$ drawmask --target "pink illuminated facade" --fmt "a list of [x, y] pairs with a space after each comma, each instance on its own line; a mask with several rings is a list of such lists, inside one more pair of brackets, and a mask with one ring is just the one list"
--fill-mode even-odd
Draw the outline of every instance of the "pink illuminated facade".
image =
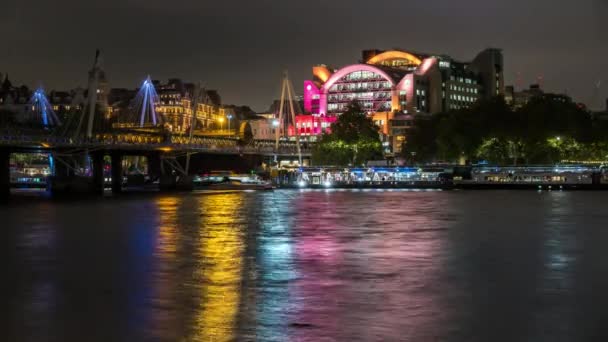
[[415, 113], [431, 113], [467, 107], [481, 98], [504, 94], [504, 85], [502, 69], [502, 52], [496, 49], [487, 49], [482, 52], [471, 62], [458, 62], [447, 56], [407, 52], [399, 50], [382, 51], [378, 50], [367, 50], [363, 52], [363, 63], [348, 65], [339, 69], [332, 69], [324, 65], [313, 66], [313, 80], [304, 81], [304, 107], [308, 113], [328, 116], [339, 115], [350, 101], [357, 100], [368, 113], [388, 112]]
[[[503, 66], [502, 53], [499, 49], [488, 49], [483, 51], [471, 62], [458, 62], [448, 56], [408, 52], [400, 50], [364, 50], [362, 63], [348, 65], [339, 69], [333, 69], [325, 65], [317, 65], [313, 67], [313, 79], [304, 82], [304, 110], [316, 117], [334, 118], [340, 115], [349, 103], [356, 100], [381, 128], [388, 141], [395, 141], [390, 123], [398, 115], [424, 113], [434, 113], [468, 107], [480, 99], [504, 94]], [[399, 141], [405, 140], [405, 136], [399, 136]]]
[[293, 125], [289, 125], [289, 130], [288, 132], [289, 136], [295, 136], [297, 132], [300, 137], [311, 138], [307, 140], [315, 140], [317, 136], [319, 136], [325, 133], [331, 133], [331, 126], [337, 119], [337, 117], [333, 117], [318, 115], [297, 115], [296, 118], [295, 130]]

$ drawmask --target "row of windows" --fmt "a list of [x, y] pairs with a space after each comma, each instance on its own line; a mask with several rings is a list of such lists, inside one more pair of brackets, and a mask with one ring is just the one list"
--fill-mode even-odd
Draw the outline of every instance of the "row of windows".
[[[302, 122], [304, 123], [297, 122], [296, 125], [297, 128], [304, 127], [304, 128], [309, 127], [307, 128], [314, 127], [318, 127], [319, 122], [315, 121], [313, 122]], [[327, 122], [321, 122], [321, 127], [324, 128], [330, 127], [331, 124]]]
[[[71, 106], [69, 105], [63, 105], [65, 106], [60, 106], [65, 110], [70, 110], [71, 108]], [[60, 107], [59, 105], [53, 105], [53, 110], [55, 111], [59, 111]], [[80, 106], [75, 106], [76, 109], [80, 109]]]
[[328, 96], [328, 101], [332, 102], [335, 101], [351, 101], [355, 99], [387, 99], [391, 97], [391, 92], [361, 92], [359, 93], [332, 94]]
[[[372, 111], [372, 110], [377, 111], [391, 110], [391, 102], [389, 101], [384, 102], [362, 101], [361, 105], [365, 110]], [[329, 103], [327, 107], [329, 112], [339, 112], [344, 110], [348, 105], [347, 103]]]
[[357, 71], [349, 74], [342, 78], [342, 80], [347, 81], [367, 80], [372, 79], [382, 79], [382, 76], [373, 72], [367, 71]]
[[461, 83], [470, 84], [477, 84], [477, 81], [474, 79], [467, 78], [461, 77], [457, 77], [453, 75], [449, 77], [451, 81], [456, 81]]
[[358, 82], [354, 83], [347, 83], [341, 84], [341, 83], [333, 85], [329, 90], [330, 92], [341, 91], [347, 91], [364, 90], [371, 89], [369, 90], [378, 89], [390, 89], [391, 87], [390, 82]]
[[450, 84], [449, 88], [450, 90], [463, 92], [476, 94], [478, 93], [478, 89], [476, 88], [467, 87], [463, 87], [451, 84]]
[[[275, 134], [276, 132], [276, 130], [274, 129], [261, 129], [259, 130], [261, 135]], [[257, 135], [258, 133], [258, 129], [253, 129], [253, 135]], [[283, 131], [284, 130], [279, 131], [282, 133]]]
[[453, 94], [450, 94], [450, 98], [451, 100], [467, 102], [473, 102], [477, 101], [477, 98], [475, 97], [469, 96], [465, 96]]

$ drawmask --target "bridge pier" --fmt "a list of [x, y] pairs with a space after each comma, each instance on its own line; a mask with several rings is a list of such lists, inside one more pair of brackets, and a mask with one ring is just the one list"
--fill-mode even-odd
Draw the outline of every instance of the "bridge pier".
[[162, 163], [160, 155], [158, 152], [154, 152], [156, 153], [149, 153], [147, 156], [148, 168], [148, 172], [149, 176], [152, 180], [160, 178], [160, 177], [162, 173]]
[[74, 173], [72, 168], [71, 167], [67, 165], [67, 163], [72, 161], [71, 158], [69, 160], [65, 160], [65, 158], [61, 158], [55, 153], [53, 153], [54, 162], [53, 169], [52, 171], [51, 169], [51, 174], [56, 177], [70, 177], [74, 176]]
[[112, 187], [112, 191], [114, 194], [118, 194], [122, 192], [123, 175], [122, 164], [123, 157], [122, 153], [115, 151], [111, 152], [111, 169]]
[[104, 174], [103, 170], [104, 162], [104, 153], [99, 152], [91, 154], [92, 165], [93, 185], [93, 189], [94, 193], [99, 194], [103, 194], [104, 190]]
[[0, 202], [7, 201], [10, 196], [10, 152], [6, 149], [0, 149]]

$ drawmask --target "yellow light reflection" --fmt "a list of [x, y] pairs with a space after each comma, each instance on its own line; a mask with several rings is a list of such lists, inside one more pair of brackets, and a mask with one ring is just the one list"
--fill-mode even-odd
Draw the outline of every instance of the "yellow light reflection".
[[159, 231], [158, 252], [164, 259], [173, 258], [175, 255], [177, 248], [176, 239], [177, 241], [177, 209], [179, 206], [181, 201], [179, 197], [164, 197], [158, 199], [157, 204], [160, 212], [159, 218], [160, 224]]
[[175, 196], [158, 198], [157, 202], [159, 225], [157, 242], [155, 250], [155, 254], [158, 260], [158, 273], [154, 280], [154, 286], [155, 290], [154, 299], [154, 314], [152, 320], [151, 328], [153, 336], [160, 338], [167, 338], [176, 339], [181, 338], [179, 328], [182, 323], [179, 316], [172, 315], [163, 308], [169, 308], [177, 306], [174, 294], [179, 286], [175, 281], [175, 270], [179, 261], [177, 258], [179, 240], [178, 221], [178, 210], [182, 204], [182, 198]]
[[244, 222], [239, 222], [239, 212], [243, 198], [243, 193], [228, 193], [201, 197], [201, 210], [203, 211], [201, 221], [201, 255], [203, 261], [199, 279], [203, 282], [202, 287], [202, 302], [197, 321], [198, 325], [195, 340], [208, 341], [231, 341], [235, 339], [235, 329], [240, 299], [242, 263], [244, 249], [243, 232]]

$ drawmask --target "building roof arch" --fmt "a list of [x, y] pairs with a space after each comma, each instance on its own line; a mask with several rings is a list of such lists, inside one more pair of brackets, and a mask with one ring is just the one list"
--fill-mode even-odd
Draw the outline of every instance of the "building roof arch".
[[367, 60], [366, 63], [371, 64], [378, 64], [384, 61], [396, 59], [404, 59], [409, 61], [416, 65], [420, 65], [423, 61], [421, 59], [410, 53], [404, 51], [394, 50], [389, 50], [376, 55]]
[[340, 69], [331, 75], [331, 76], [323, 86], [323, 90], [327, 91], [339, 80], [345, 76], [351, 73], [361, 71], [367, 71], [375, 73], [380, 75], [386, 80], [390, 82], [391, 86], [394, 86], [396, 82], [388, 73], [381, 69], [375, 66], [367, 64], [352, 64], [354, 65], [349, 65]]

